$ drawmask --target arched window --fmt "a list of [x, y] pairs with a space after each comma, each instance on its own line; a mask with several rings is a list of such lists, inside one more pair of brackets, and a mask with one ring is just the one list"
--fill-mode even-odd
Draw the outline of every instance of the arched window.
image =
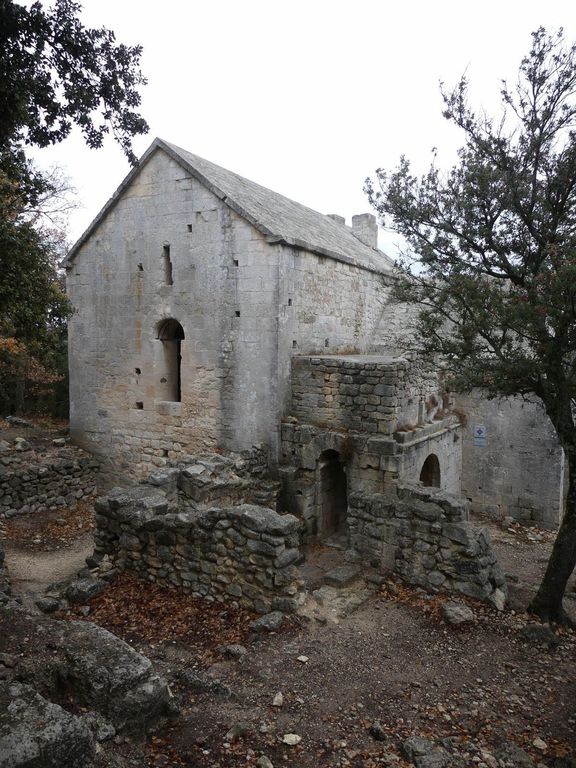
[[420, 475], [420, 480], [425, 486], [434, 487], [440, 487], [441, 475], [438, 457], [434, 454], [430, 454], [426, 459], [422, 467]]
[[170, 318], [160, 322], [157, 327], [157, 338], [163, 346], [159, 358], [159, 367], [157, 381], [157, 389], [158, 399], [165, 401], [181, 402], [181, 344], [185, 337], [183, 328], [177, 320]]

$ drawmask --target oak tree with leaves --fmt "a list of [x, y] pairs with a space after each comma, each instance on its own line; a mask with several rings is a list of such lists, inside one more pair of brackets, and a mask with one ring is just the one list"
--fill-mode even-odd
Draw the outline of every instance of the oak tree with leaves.
[[62, 355], [62, 330], [70, 310], [56, 266], [61, 253], [62, 234], [46, 220], [53, 203], [63, 199], [61, 179], [37, 171], [26, 154], [27, 146], [43, 147], [63, 141], [75, 126], [79, 128], [88, 146], [99, 149], [108, 133], [114, 137], [131, 163], [136, 162], [131, 143], [134, 136], [147, 132], [148, 126], [138, 111], [140, 102], [139, 87], [146, 83], [139, 69], [141, 48], [117, 43], [113, 32], [105, 28], [93, 29], [84, 26], [79, 17], [81, 6], [72, 0], [57, 0], [49, 5], [38, 1], [26, 6], [12, 0], [0, 0], [0, 407], [11, 408], [18, 405], [10, 395], [16, 382], [8, 380], [15, 370], [33, 372], [36, 379], [45, 371], [44, 379], [50, 381], [50, 362]]
[[376, 171], [376, 181], [365, 185], [371, 202], [383, 220], [406, 239], [408, 251], [399, 261], [395, 295], [419, 305], [418, 335], [422, 354], [443, 358], [455, 389], [483, 388], [489, 396], [538, 396], [541, 400], [566, 454], [568, 486], [566, 508], [542, 582], [529, 610], [545, 619], [561, 622], [570, 621], [562, 606], [565, 588], [576, 561], [576, 45], [567, 45], [561, 30], [553, 35], [542, 28], [533, 33], [530, 51], [521, 62], [516, 85], [501, 84], [502, 113], [495, 119], [473, 111], [468, 102], [468, 83], [464, 77], [452, 91], [442, 91], [445, 117], [463, 131], [464, 141], [454, 168], [444, 173], [434, 163], [422, 178], [412, 174], [409, 161], [403, 157], [395, 172]]

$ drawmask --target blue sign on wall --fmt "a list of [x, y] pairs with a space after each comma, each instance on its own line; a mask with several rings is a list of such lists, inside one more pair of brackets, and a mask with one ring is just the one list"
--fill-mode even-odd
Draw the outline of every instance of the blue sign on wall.
[[485, 425], [479, 424], [473, 424], [473, 442], [474, 446], [481, 447], [486, 447], [487, 441], [487, 430]]

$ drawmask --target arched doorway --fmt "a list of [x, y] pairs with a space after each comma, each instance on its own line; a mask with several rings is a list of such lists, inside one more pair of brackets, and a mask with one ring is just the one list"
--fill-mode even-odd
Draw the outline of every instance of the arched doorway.
[[157, 379], [157, 389], [158, 399], [165, 401], [181, 402], [181, 344], [185, 337], [184, 331], [181, 325], [177, 320], [171, 318], [159, 322], [157, 329], [157, 338], [162, 344], [162, 354], [159, 361], [159, 367]]
[[346, 526], [347, 506], [347, 481], [345, 467], [340, 458], [340, 454], [334, 450], [324, 450], [318, 460], [319, 484], [318, 515], [318, 533], [320, 537], [325, 538], [335, 533], [344, 531]]
[[420, 473], [420, 481], [423, 485], [431, 487], [440, 487], [441, 475], [438, 457], [434, 454], [430, 454], [425, 460]]

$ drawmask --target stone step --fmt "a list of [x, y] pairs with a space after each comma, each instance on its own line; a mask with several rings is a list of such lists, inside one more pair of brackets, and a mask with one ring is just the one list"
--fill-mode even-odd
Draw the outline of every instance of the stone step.
[[327, 585], [340, 588], [345, 587], [351, 584], [359, 578], [361, 574], [361, 569], [358, 565], [350, 564], [346, 564], [333, 569], [325, 574], [324, 580]]

